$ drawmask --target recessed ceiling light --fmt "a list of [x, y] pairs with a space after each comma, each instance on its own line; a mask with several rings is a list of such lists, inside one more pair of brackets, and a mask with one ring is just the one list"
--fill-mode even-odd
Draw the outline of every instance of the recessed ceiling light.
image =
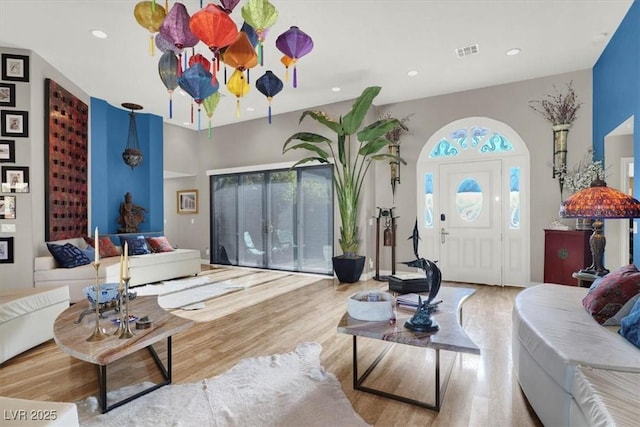
[[183, 122], [183, 125], [187, 126], [191, 126], [193, 124], [190, 122]]
[[94, 37], [102, 39], [106, 39], [108, 37], [106, 33], [100, 30], [96, 29], [92, 30], [91, 29], [91, 33]]
[[334, 87], [330, 90], [332, 90], [332, 92], [340, 92], [341, 90], [341, 88], [339, 87]]
[[412, 70], [407, 73], [408, 75], [408, 76], [412, 77], [418, 75], [418, 71], [414, 70]]
[[246, 111], [251, 112], [255, 111], [256, 110], [252, 107], [248, 107], [247, 106]]
[[519, 48], [513, 48], [508, 50], [504, 53], [508, 56], [513, 56], [518, 55], [521, 51], [521, 49]]

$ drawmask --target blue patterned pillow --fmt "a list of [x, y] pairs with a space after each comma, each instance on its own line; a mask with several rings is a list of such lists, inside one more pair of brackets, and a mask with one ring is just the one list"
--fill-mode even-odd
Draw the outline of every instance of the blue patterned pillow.
[[629, 341], [636, 346], [640, 348], [640, 300], [636, 301], [636, 302], [629, 315], [621, 319], [621, 328], [618, 332]]
[[120, 236], [121, 245], [124, 251], [124, 245], [126, 241], [128, 245], [129, 256], [147, 254], [151, 253], [147, 245], [146, 237], [139, 235], [141, 236], [134, 236], [130, 237], [124, 236]]
[[89, 246], [85, 249], [80, 249], [80, 251], [84, 253], [90, 260], [94, 260], [95, 258], [95, 251], [93, 247]]
[[90, 258], [77, 247], [69, 243], [62, 245], [50, 243], [46, 243], [50, 252], [57, 262], [59, 267], [64, 268], [72, 268], [92, 263], [92, 259]]

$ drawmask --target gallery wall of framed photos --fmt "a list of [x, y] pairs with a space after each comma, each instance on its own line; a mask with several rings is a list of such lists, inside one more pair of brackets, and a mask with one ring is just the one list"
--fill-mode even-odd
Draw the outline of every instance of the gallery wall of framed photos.
[[16, 257], [16, 240], [14, 236], [18, 231], [17, 222], [20, 203], [28, 203], [28, 199], [22, 198], [22, 194], [29, 193], [29, 169], [30, 159], [23, 153], [30, 153], [23, 148], [29, 146], [29, 110], [30, 56], [7, 52], [1, 52], [0, 57], [0, 210], [0, 264], [14, 264]]

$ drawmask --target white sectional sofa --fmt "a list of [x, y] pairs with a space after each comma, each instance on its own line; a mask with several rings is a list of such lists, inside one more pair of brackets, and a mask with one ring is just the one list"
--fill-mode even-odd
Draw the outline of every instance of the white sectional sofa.
[[522, 290], [516, 298], [513, 311], [513, 331], [512, 346], [514, 370], [521, 387], [529, 402], [544, 425], [550, 427], [573, 426], [636, 426], [640, 417], [640, 350], [616, 332], [619, 327], [605, 327], [598, 324], [582, 305], [582, 300], [589, 289], [553, 284], [543, 284]]
[[69, 306], [69, 291], [67, 286], [62, 286], [46, 289], [27, 288], [23, 289], [6, 289], [0, 290], [0, 364], [5, 361], [33, 347], [53, 338], [53, 324], [58, 315]]
[[[130, 286], [140, 285], [192, 275], [197, 275], [201, 269], [200, 251], [191, 249], [176, 249], [171, 252], [154, 253], [129, 257], [130, 271]], [[96, 273], [92, 264], [84, 265], [73, 268], [59, 268], [53, 256], [49, 255], [35, 257], [34, 264], [34, 282], [36, 288], [68, 285], [71, 302], [77, 302], [85, 299], [83, 288], [96, 284]], [[100, 258], [99, 279], [100, 283], [117, 283], [119, 279], [119, 257]], [[81, 248], [85, 248], [86, 244], [83, 239], [72, 239], [53, 243], [71, 243]]]

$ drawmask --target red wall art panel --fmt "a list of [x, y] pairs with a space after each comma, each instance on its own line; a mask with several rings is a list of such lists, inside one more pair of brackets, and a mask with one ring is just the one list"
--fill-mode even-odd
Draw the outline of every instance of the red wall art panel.
[[87, 234], [88, 224], [88, 106], [83, 102], [52, 80], [46, 78], [46, 108], [45, 129], [47, 140], [45, 156], [46, 173], [45, 194], [46, 200], [45, 239], [49, 241], [81, 237]]

